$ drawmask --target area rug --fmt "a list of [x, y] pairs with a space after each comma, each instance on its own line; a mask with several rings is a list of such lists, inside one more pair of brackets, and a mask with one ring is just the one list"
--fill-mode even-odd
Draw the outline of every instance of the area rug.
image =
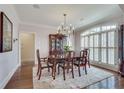
[[100, 81], [104, 79], [112, 76], [113, 74], [98, 68], [92, 67], [87, 69], [88, 71], [88, 73], [89, 74], [85, 75], [85, 71], [84, 71], [82, 67], [81, 69], [81, 77], [79, 77], [78, 72], [78, 68], [75, 68], [74, 71], [74, 76], [75, 76], [73, 80], [72, 76], [71, 72], [67, 73], [66, 74], [66, 79], [64, 82], [63, 77], [63, 72], [61, 68], [59, 76], [57, 73], [56, 78], [54, 81], [53, 79], [50, 72], [48, 72], [47, 68], [45, 71], [45, 68], [42, 72], [42, 75], [40, 80], [38, 80], [38, 76], [36, 75], [37, 69], [36, 65], [34, 68], [33, 66], [33, 88], [36, 89], [78, 89], [83, 88], [96, 82]]

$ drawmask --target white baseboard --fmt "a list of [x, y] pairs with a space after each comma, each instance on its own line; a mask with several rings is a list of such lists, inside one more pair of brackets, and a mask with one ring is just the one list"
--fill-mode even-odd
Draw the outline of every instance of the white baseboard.
[[3, 81], [0, 85], [0, 89], [4, 89], [7, 84], [15, 72], [19, 66], [19, 63], [8, 75]]
[[117, 72], [118, 72], [118, 67], [117, 66], [113, 66], [106, 64], [101, 63], [97, 63], [93, 62], [95, 63], [90, 63], [93, 65], [104, 68]]

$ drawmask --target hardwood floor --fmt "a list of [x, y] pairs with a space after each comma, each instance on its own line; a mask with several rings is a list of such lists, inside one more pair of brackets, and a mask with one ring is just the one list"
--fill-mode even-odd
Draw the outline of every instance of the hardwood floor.
[[[33, 88], [32, 75], [32, 71], [33, 63], [28, 63], [24, 64], [20, 67], [18, 69], [13, 76], [6, 86], [5, 89], [31, 89]], [[114, 73], [114, 76], [107, 78], [101, 81], [95, 83], [84, 88], [85, 89], [112, 89], [110, 88], [115, 89], [120, 89], [124, 88], [124, 78], [123, 78], [117, 75], [119, 74], [113, 72], [111, 73]], [[108, 69], [107, 71], [109, 71]]]
[[15, 72], [13, 76], [6, 86], [5, 89], [26, 89], [24, 88], [28, 89], [32, 89], [33, 88], [32, 77], [32, 72], [33, 62], [28, 63], [30, 62], [28, 62], [23, 64], [22, 65], [22, 66], [18, 68], [16, 72]]

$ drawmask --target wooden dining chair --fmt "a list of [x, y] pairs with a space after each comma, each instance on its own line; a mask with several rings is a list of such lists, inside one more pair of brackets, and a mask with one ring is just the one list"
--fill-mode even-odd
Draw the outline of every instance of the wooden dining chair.
[[73, 59], [75, 55], [75, 52], [73, 51], [67, 51], [69, 52], [65, 53], [65, 57], [63, 59], [61, 63], [58, 63], [58, 75], [60, 72], [60, 66], [63, 70], [63, 75], [64, 81], [66, 79], [65, 76], [65, 71], [66, 69], [68, 74], [69, 73], [69, 69], [71, 69], [72, 74], [72, 78], [74, 78], [73, 64]]
[[48, 61], [51, 65], [52, 63], [52, 75], [53, 79], [55, 79], [56, 71], [56, 55], [54, 54], [50, 54], [52, 55], [49, 55]]
[[[50, 67], [52, 70], [53, 66], [53, 65], [49, 63], [46, 57], [44, 58], [40, 58], [40, 56], [39, 49], [36, 50], [36, 51], [38, 63], [38, 66], [37, 75], [39, 75], [38, 81], [39, 80], [40, 80], [41, 75], [42, 71], [44, 68], [48, 68], [48, 72], [50, 72]], [[53, 73], [53, 70], [52, 71]]]
[[73, 63], [75, 64], [73, 65], [78, 67], [79, 76], [81, 76], [80, 70], [80, 66], [81, 68], [82, 66], [85, 71], [85, 74], [87, 74], [87, 70], [86, 66], [88, 61], [88, 52], [85, 48], [85, 50], [81, 50], [80, 53], [80, 58], [79, 56], [78, 61], [74, 61]]

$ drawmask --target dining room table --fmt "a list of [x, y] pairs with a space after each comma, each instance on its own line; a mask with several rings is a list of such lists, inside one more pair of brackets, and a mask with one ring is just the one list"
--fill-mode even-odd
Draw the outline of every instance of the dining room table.
[[[68, 58], [63, 56], [49, 56], [48, 58], [48, 62], [51, 64], [53, 64], [53, 67], [52, 76], [54, 80], [56, 75], [56, 70], [57, 64], [62, 62], [67, 61]], [[73, 61], [78, 62], [80, 61], [80, 56], [75, 56], [74, 58], [73, 56]]]

